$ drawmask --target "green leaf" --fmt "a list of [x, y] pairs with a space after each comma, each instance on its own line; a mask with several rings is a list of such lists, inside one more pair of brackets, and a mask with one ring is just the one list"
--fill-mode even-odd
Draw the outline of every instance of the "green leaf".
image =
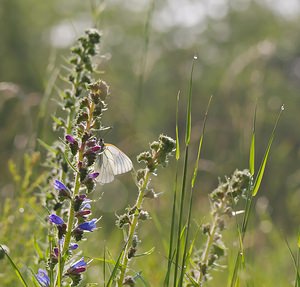
[[255, 133], [253, 133], [252, 136], [250, 149], [249, 162], [249, 170], [252, 176], [254, 175], [255, 169]]
[[164, 282], [164, 286], [167, 287], [169, 286], [170, 277], [173, 259], [177, 251], [173, 251], [173, 244], [176, 238], [175, 237], [175, 228], [176, 216], [177, 196], [178, 176], [178, 169], [179, 165], [177, 160], [176, 164], [176, 168], [174, 184], [174, 188], [172, 212], [171, 226], [170, 233], [169, 242], [169, 246], [168, 263], [167, 270]]
[[249, 157], [249, 170], [252, 176], [254, 175], [255, 169], [255, 128], [256, 118], [257, 104], [256, 104], [254, 113], [253, 124], [253, 128], [251, 141]]
[[256, 195], [258, 191], [264, 174], [265, 168], [267, 163], [270, 150], [274, 139], [275, 133], [275, 131], [281, 115], [284, 110], [284, 107], [282, 106], [280, 111], [277, 117], [273, 130], [268, 143], [267, 148], [265, 152], [264, 157], [261, 164], [257, 175], [255, 180], [253, 189], [252, 193], [252, 197]]
[[200, 157], [201, 155], [202, 145], [204, 137], [206, 124], [208, 113], [210, 105], [212, 98], [212, 96], [211, 96], [208, 103], [206, 110], [206, 113], [205, 113], [203, 125], [202, 132], [199, 142], [197, 157], [194, 169], [193, 177], [191, 183], [192, 188], [194, 187], [195, 181], [197, 177], [198, 170]]
[[149, 287], [151, 286], [144, 278], [141, 274], [142, 274], [142, 272], [138, 272], [134, 277], [134, 280], [138, 281], [136, 280], [140, 279], [142, 281], [143, 285], [144, 286]]
[[186, 145], [189, 145], [191, 136], [191, 117], [192, 99], [192, 94], [193, 76], [194, 65], [196, 58], [198, 57], [194, 56], [192, 64], [191, 72], [190, 77], [189, 87], [188, 102], [187, 106], [186, 123], [186, 130], [185, 141]]
[[28, 287], [29, 287], [26, 282], [20, 271], [16, 265], [6, 251], [2, 246], [1, 244], [0, 247], [5, 254], [14, 270], [18, 278], [23, 285], [23, 286]]
[[116, 263], [113, 269], [110, 277], [106, 286], [107, 287], [113, 286], [112, 285], [112, 284], [117, 275], [117, 272], [120, 266], [121, 257], [122, 258], [124, 253], [125, 247], [124, 247], [120, 253]]
[[51, 116], [54, 122], [59, 126], [65, 126], [65, 124], [61, 119], [56, 117], [53, 115]]
[[300, 286], [300, 275], [299, 273], [297, 261], [295, 257], [287, 240], [286, 238], [285, 240], [286, 244], [289, 251], [290, 255], [292, 259], [296, 274], [295, 286]]
[[73, 170], [74, 172], [79, 173], [79, 172], [76, 168], [70, 161], [67, 156], [65, 152], [63, 155], [64, 155], [64, 158], [68, 164]]
[[42, 250], [41, 250], [37, 241], [36, 236], [34, 236], [34, 241], [33, 239], [34, 243], [33, 241], [34, 244], [34, 248], [37, 253], [39, 257], [39, 259], [43, 259], [44, 258]]
[[147, 251], [140, 254], [137, 254], [133, 256], [135, 257], [140, 257], [152, 254], [154, 252], [155, 248], [156, 247], [152, 247], [151, 249]]
[[178, 111], [179, 101], [180, 91], [178, 91], [177, 97], [176, 114], [176, 160], [178, 161], [180, 157], [180, 148], [179, 137], [178, 120]]
[[40, 139], [37, 139], [37, 140], [41, 146], [42, 146], [47, 150], [55, 155], [57, 155], [58, 151], [57, 153], [57, 150], [52, 147]]

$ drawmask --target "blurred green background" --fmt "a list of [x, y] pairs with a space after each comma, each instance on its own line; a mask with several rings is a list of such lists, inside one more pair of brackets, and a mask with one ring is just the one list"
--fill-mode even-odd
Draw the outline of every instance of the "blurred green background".
[[[295, 0], [278, 1], [264, 0], [187, 0], [151, 1], [141, 0], [123, 1], [119, 0], [103, 1], [55, 0], [49, 1], [25, 0], [0, 0], [0, 56], [0, 158], [1, 162], [0, 185], [0, 207], [1, 217], [5, 214], [4, 203], [9, 198], [13, 200], [19, 195], [8, 169], [8, 160], [12, 159], [19, 170], [23, 169], [23, 153], [43, 149], [37, 145], [36, 136], [50, 143], [57, 135], [53, 134], [50, 114], [57, 112], [55, 86], [63, 87], [58, 74], [64, 71], [61, 67], [69, 53], [69, 48], [87, 27], [98, 27], [103, 33], [100, 49], [102, 56], [95, 59], [103, 73], [99, 76], [110, 84], [112, 97], [109, 101], [109, 110], [105, 115], [104, 123], [114, 127], [107, 135], [107, 141], [115, 144], [127, 153], [132, 159], [162, 132], [175, 137], [176, 94], [181, 91], [179, 112], [181, 136], [184, 132], [184, 121], [189, 78], [193, 55], [197, 56], [194, 73], [193, 100], [193, 135], [191, 148], [195, 156], [190, 158], [192, 166], [196, 156], [197, 143], [202, 127], [204, 112], [210, 95], [214, 96], [209, 115], [197, 187], [197, 201], [195, 205], [199, 213], [198, 223], [207, 210], [207, 193], [217, 185], [219, 176], [230, 175], [235, 168], [247, 168], [249, 148], [254, 110], [257, 101], [257, 166], [262, 157], [277, 114], [284, 103], [285, 110], [279, 124], [262, 186], [257, 198], [257, 206], [253, 220], [254, 235], [249, 246], [264, 250], [266, 259], [280, 258], [281, 270], [287, 269], [292, 274], [292, 266], [284, 238], [289, 238], [292, 244], [296, 245], [295, 236], [299, 230], [300, 170], [299, 166], [300, 148], [299, 123], [300, 93], [300, 3]], [[102, 237], [108, 240], [116, 235], [121, 241], [122, 235], [113, 228], [114, 213], [133, 201], [135, 194], [135, 187], [128, 176], [122, 176], [121, 180], [100, 188], [104, 193], [103, 201], [96, 205], [97, 214], [104, 216]], [[170, 184], [174, 175], [174, 159], [170, 169], [161, 171], [159, 177], [153, 180], [154, 187], [165, 194], [155, 203], [149, 204], [149, 209], [157, 219], [141, 228], [145, 239], [154, 232], [168, 228], [169, 206], [171, 195]], [[22, 220], [23, 212], [16, 211], [11, 222]], [[283, 247], [277, 254], [273, 253], [274, 245]], [[8, 241], [9, 232], [0, 237], [1, 241]], [[149, 238], [144, 244], [150, 248], [154, 243]], [[279, 279], [273, 274], [272, 280], [276, 283]], [[163, 234], [162, 241], [167, 239], [167, 234]], [[36, 177], [41, 171], [36, 167]], [[99, 247], [99, 257], [103, 247]], [[92, 235], [96, 241], [97, 233]]]

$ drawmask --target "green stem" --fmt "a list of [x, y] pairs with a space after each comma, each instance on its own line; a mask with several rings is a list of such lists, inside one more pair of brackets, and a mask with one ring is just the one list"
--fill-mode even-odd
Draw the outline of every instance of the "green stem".
[[178, 222], [177, 239], [176, 251], [175, 266], [174, 275], [173, 286], [175, 287], [177, 283], [177, 278], [179, 266], [180, 249], [182, 226], [183, 216], [185, 197], [185, 191], [187, 172], [188, 154], [189, 146], [187, 145], [186, 144], [185, 151], [184, 166], [181, 192], [180, 203], [180, 210]]
[[[75, 185], [72, 200], [71, 198], [68, 217], [67, 230], [62, 251], [60, 252], [59, 261], [58, 281], [58, 287], [60, 287], [65, 263], [66, 261], [69, 249], [74, 221], [75, 217], [74, 205], [74, 201], [76, 197], [79, 193], [80, 185], [80, 173], [76, 173], [75, 181]], [[89, 132], [93, 121], [93, 112], [95, 107], [95, 103], [91, 103], [91, 105], [89, 108], [89, 116], [87, 121], [86, 132]], [[85, 149], [85, 142], [83, 142], [79, 150], [78, 157], [78, 162], [82, 162], [83, 160], [84, 153]]]
[[[210, 232], [206, 242], [206, 245], [202, 254], [202, 258], [201, 260], [202, 264], [206, 265], [207, 267], [208, 263], [209, 255], [211, 247], [214, 241], [215, 236], [218, 226], [218, 222], [219, 216], [217, 212], [214, 216], [212, 226], [210, 230]], [[204, 274], [200, 269], [200, 273], [198, 281], [199, 286], [202, 286], [204, 278]], [[223, 210], [224, 205], [226, 201], [226, 197], [224, 198], [222, 202], [220, 208], [219, 206], [219, 210]]]
[[128, 253], [130, 246], [131, 248], [133, 238], [136, 228], [138, 224], [138, 213], [141, 208], [144, 196], [144, 193], [146, 189], [149, 180], [150, 174], [150, 172], [147, 168], [146, 171], [143, 185], [140, 187], [138, 197], [135, 205], [136, 209], [136, 214], [135, 212], [134, 218], [131, 224], [130, 223], [129, 233], [126, 244], [124, 253], [121, 264], [121, 272], [120, 277], [118, 281], [118, 287], [124, 286], [123, 285], [123, 283], [128, 263]]

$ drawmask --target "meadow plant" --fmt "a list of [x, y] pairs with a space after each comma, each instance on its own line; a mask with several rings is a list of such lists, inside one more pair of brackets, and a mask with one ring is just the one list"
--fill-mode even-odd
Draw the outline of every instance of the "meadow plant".
[[[84, 257], [76, 261], [79, 251], [79, 242], [84, 238], [86, 233], [91, 232], [97, 229], [98, 218], [91, 219], [92, 209], [89, 194], [94, 191], [97, 180], [101, 185], [112, 181], [115, 175], [132, 170], [132, 164], [129, 158], [115, 147], [107, 146], [99, 135], [108, 128], [102, 126], [101, 120], [104, 112], [107, 108], [106, 99], [110, 94], [108, 85], [103, 80], [93, 81], [94, 67], [90, 58], [96, 54], [100, 36], [97, 30], [87, 30], [85, 36], [79, 38], [77, 45], [71, 50], [73, 57], [68, 61], [73, 67], [67, 69], [70, 73], [63, 79], [71, 85], [71, 89], [67, 89], [60, 93], [61, 97], [60, 105], [65, 112], [65, 118], [53, 116], [55, 130], [61, 130], [64, 136], [50, 146], [40, 140], [41, 144], [48, 149], [47, 167], [52, 168], [48, 181], [53, 187], [48, 193], [46, 204], [47, 209], [51, 211], [48, 217], [49, 225], [49, 246], [47, 263], [44, 269], [40, 268], [35, 276], [36, 281], [42, 286], [62, 286], [72, 280], [72, 286], [77, 286], [80, 282], [89, 262], [85, 261]], [[155, 174], [159, 165], [166, 166], [168, 158], [175, 148], [175, 141], [167, 136], [161, 135], [158, 140], [150, 144], [150, 151], [143, 152], [137, 157], [138, 162], [145, 162], [146, 166], [136, 172], [136, 184], [139, 191], [135, 206], [127, 208], [125, 214], [118, 217], [117, 226], [124, 229], [128, 227], [126, 240], [118, 277], [119, 287], [135, 280], [126, 274], [128, 262], [135, 254], [139, 240], [135, 230], [139, 222], [149, 219], [149, 213], [141, 208], [144, 198], [156, 198], [157, 194], [149, 187], [150, 175]]]
[[226, 227], [226, 217], [230, 218], [239, 214], [234, 210], [240, 198], [247, 199], [250, 189], [252, 181], [252, 176], [248, 170], [236, 170], [231, 177], [226, 177], [224, 182], [220, 182], [218, 187], [213, 191], [209, 195], [211, 214], [211, 222], [202, 225], [202, 232], [207, 238], [203, 248], [194, 255], [194, 261], [195, 269], [191, 272], [194, 280], [201, 286], [209, 279], [211, 270], [218, 267], [217, 261], [226, 254], [226, 249], [224, 241], [222, 239], [222, 233]]
[[[32, 279], [35, 285], [43, 287], [82, 286], [82, 279], [91, 261], [82, 256], [81, 240], [88, 240], [88, 233], [98, 230], [100, 218], [92, 217], [93, 201], [90, 196], [97, 184], [104, 184], [113, 181], [114, 176], [132, 170], [133, 166], [131, 160], [115, 146], [105, 143], [103, 136], [108, 127], [102, 126], [102, 117], [107, 108], [107, 100], [110, 95], [109, 85], [103, 80], [94, 78], [96, 70], [92, 58], [97, 54], [100, 41], [100, 33], [94, 29], [89, 29], [77, 42], [71, 50], [72, 55], [66, 68], [67, 74], [61, 77], [69, 87], [59, 91], [59, 105], [62, 109], [61, 116], [52, 116], [55, 131], [59, 133], [59, 139], [50, 145], [39, 139], [39, 143], [48, 151], [47, 158], [44, 165], [49, 171], [43, 187], [39, 178], [41, 202], [48, 213], [46, 217], [47, 245], [43, 255], [37, 242], [35, 247], [39, 256], [38, 265], [33, 272]], [[176, 149], [177, 168], [174, 189], [174, 197], [170, 231], [169, 256], [166, 260], [167, 266], [164, 287], [203, 286], [212, 276], [211, 270], [218, 270], [220, 258], [226, 255], [226, 245], [222, 238], [222, 233], [225, 229], [227, 218], [235, 217], [240, 213], [244, 213], [243, 225], [237, 224], [241, 251], [251, 208], [252, 199], [257, 193], [261, 182], [276, 128], [281, 112], [278, 117], [263, 159], [256, 176], [254, 167], [255, 147], [255, 129], [254, 127], [251, 145], [249, 170], [237, 170], [230, 176], [219, 182], [218, 187], [209, 194], [211, 221], [200, 226], [205, 239], [201, 248], [197, 248], [195, 243], [198, 239], [198, 233], [190, 240], [193, 197], [208, 110], [206, 112], [193, 175], [191, 181], [191, 189], [187, 190], [187, 176], [189, 149], [191, 134], [192, 78], [194, 65], [193, 61], [188, 96], [183, 174], [179, 173], [178, 165], [180, 157], [178, 121], [176, 127], [176, 141], [168, 136], [161, 134], [158, 139], [150, 144], [150, 150], [140, 153], [137, 157], [137, 161], [145, 166], [133, 173], [138, 192], [134, 205], [127, 207], [124, 213], [117, 216], [116, 225], [124, 233], [124, 243], [116, 261], [103, 259], [103, 266], [110, 264], [110, 278], [104, 280], [104, 286], [137, 286], [138, 273], [132, 273], [129, 262], [139, 255], [138, 250], [141, 241], [137, 228], [142, 222], [151, 218], [150, 214], [143, 206], [144, 200], [157, 199], [159, 195], [150, 184], [152, 176], [157, 174], [158, 168], [167, 166], [169, 158]], [[24, 286], [29, 286], [16, 265], [8, 254], [9, 246], [0, 245], [0, 260], [6, 255]], [[238, 272], [240, 268], [240, 256], [238, 254], [232, 277], [232, 287], [238, 280]], [[246, 199], [245, 208], [240, 212], [234, 209], [241, 198]], [[177, 194], [177, 185], [180, 178], [182, 178], [181, 193]], [[189, 202], [185, 201], [189, 194]]]
[[76, 261], [75, 251], [79, 247], [78, 243], [84, 238], [86, 233], [94, 231], [97, 227], [98, 218], [91, 219], [91, 201], [88, 196], [95, 189], [95, 180], [99, 174], [93, 166], [97, 158], [105, 149], [104, 143], [102, 139], [97, 138], [97, 132], [102, 131], [101, 118], [107, 106], [105, 102], [106, 98], [109, 94], [109, 87], [103, 80], [93, 81], [92, 77], [94, 70], [91, 59], [96, 53], [100, 38], [100, 33], [93, 29], [87, 31], [85, 35], [79, 39], [77, 44], [72, 50], [72, 56], [68, 63], [72, 65], [65, 80], [70, 84], [71, 89], [67, 89], [60, 93], [61, 99], [60, 104], [65, 112], [65, 119], [54, 117], [55, 128], [62, 131], [64, 137], [53, 143], [51, 147], [40, 141], [49, 151], [47, 163], [51, 171], [48, 181], [53, 187], [47, 194], [46, 206], [50, 213], [48, 217], [49, 225], [49, 246], [46, 270], [40, 269], [36, 277], [41, 286], [62, 286], [64, 281], [72, 280], [72, 286], [76, 286], [81, 282], [82, 274], [86, 271], [88, 263], [82, 258]]

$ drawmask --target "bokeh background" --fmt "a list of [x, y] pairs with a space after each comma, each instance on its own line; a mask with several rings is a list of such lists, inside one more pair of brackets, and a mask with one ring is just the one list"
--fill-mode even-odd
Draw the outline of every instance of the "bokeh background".
[[[64, 86], [60, 78], [70, 47], [86, 28], [96, 27], [102, 31], [101, 56], [95, 59], [101, 71], [100, 77], [111, 85], [111, 96], [104, 123], [114, 128], [107, 135], [106, 141], [116, 144], [133, 159], [162, 133], [175, 137], [176, 96], [180, 90], [179, 119], [180, 132], [183, 139], [186, 102], [192, 60], [195, 54], [198, 58], [195, 64], [193, 90], [193, 135], [191, 147], [194, 157], [190, 157], [190, 165], [194, 163], [199, 136], [201, 132], [204, 114], [209, 97], [214, 95], [208, 120], [198, 180], [195, 207], [199, 214], [195, 221], [199, 223], [208, 209], [207, 194], [218, 184], [218, 177], [231, 174], [235, 168], [247, 168], [254, 110], [257, 102], [257, 166], [261, 160], [280, 107], [284, 104], [285, 110], [279, 123], [263, 183], [256, 200], [249, 245], [254, 252], [251, 257], [257, 270], [265, 267], [265, 273], [254, 273], [266, 284], [279, 284], [282, 274], [288, 274], [284, 282], [290, 282], [293, 278], [292, 264], [285, 240], [295, 247], [299, 228], [300, 172], [299, 164], [300, 150], [299, 114], [300, 102], [300, 3], [296, 0], [183, 0], [155, 1], [139, 0], [123, 1], [119, 0], [103, 1], [56, 0], [48, 1], [26, 0], [0, 0], [0, 159], [1, 163], [0, 182], [0, 212], [4, 230], [0, 239], [7, 244], [13, 234], [22, 234], [29, 239], [33, 231], [30, 224], [18, 226], [29, 207], [28, 203], [18, 202], [18, 209], [7, 218], [5, 202], [16, 200], [20, 191], [13, 182], [13, 175], [18, 174], [8, 162], [14, 162], [17, 170], [24, 173], [24, 152], [41, 151], [35, 163], [34, 176], [38, 178], [45, 153], [35, 138], [40, 138], [49, 143], [58, 136], [52, 132], [51, 114], [56, 112], [57, 87]], [[96, 213], [104, 217], [101, 235], [92, 233], [90, 242], [100, 242], [97, 256], [102, 257], [104, 240], [116, 255], [123, 234], [114, 227], [115, 212], [120, 213], [128, 204], [133, 202], [136, 192], [129, 175], [124, 175], [110, 185], [99, 188], [100, 192], [104, 192], [103, 199], [95, 205]], [[156, 262], [164, 259], [163, 245], [167, 237], [169, 212], [175, 163], [172, 159], [169, 169], [161, 170], [160, 175], [153, 180], [153, 187], [164, 194], [157, 202], [147, 204], [154, 220], [141, 227], [145, 250], [157, 244], [158, 255], [152, 255], [152, 265], [145, 265], [145, 275], [155, 280], [153, 273]], [[21, 264], [33, 258], [35, 251], [24, 251], [21, 240], [14, 248], [15, 255], [24, 253], [24, 259], [16, 256]], [[32, 223], [41, 210], [37, 206], [30, 219]], [[151, 234], [161, 234], [161, 241], [151, 240]], [[88, 275], [96, 281], [97, 266]], [[94, 247], [86, 245], [87, 253], [94, 254]], [[266, 261], [277, 261], [270, 267], [265, 266]], [[9, 287], [15, 281], [6, 279]], [[3, 223], [6, 219], [10, 227]]]

